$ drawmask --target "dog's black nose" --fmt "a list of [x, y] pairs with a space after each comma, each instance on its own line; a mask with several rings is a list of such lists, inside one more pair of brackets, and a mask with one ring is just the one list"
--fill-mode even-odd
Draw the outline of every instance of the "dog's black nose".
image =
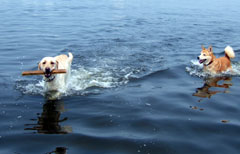
[[196, 58], [199, 60], [199, 57]]
[[45, 71], [45, 73], [50, 73], [51, 72], [50, 68], [46, 68]]

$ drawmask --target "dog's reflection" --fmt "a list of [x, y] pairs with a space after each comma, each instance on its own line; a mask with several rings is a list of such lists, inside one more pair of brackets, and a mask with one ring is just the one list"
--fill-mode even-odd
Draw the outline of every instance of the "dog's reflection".
[[67, 148], [63, 147], [58, 147], [53, 151], [46, 154], [67, 154]]
[[[197, 88], [195, 93], [192, 95], [195, 96], [203, 98], [212, 98], [210, 97], [218, 93], [228, 93], [229, 91], [229, 87], [232, 86], [231, 80], [233, 79], [230, 77], [210, 77], [212, 78], [208, 78], [204, 79], [204, 83], [203, 87], [199, 88]], [[219, 90], [214, 90], [214, 88], [218, 88]], [[222, 90], [219, 88], [223, 88], [223, 90]], [[210, 89], [211, 88], [213, 89]]]
[[38, 132], [36, 133], [47, 134], [66, 134], [72, 132], [72, 128], [69, 126], [61, 126], [61, 122], [63, 122], [67, 120], [68, 119], [67, 117], [61, 118], [61, 113], [65, 111], [64, 107], [64, 103], [58, 100], [52, 101], [47, 100], [43, 106], [43, 110], [41, 114], [37, 114], [39, 118], [35, 119], [30, 119], [33, 121], [37, 121], [37, 123], [35, 124], [27, 124], [24, 126], [30, 127], [32, 128], [25, 128], [25, 130], [35, 130]]

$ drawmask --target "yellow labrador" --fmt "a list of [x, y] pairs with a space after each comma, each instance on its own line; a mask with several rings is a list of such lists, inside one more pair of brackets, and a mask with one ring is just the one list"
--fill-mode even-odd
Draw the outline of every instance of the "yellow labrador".
[[[67, 55], [61, 55], [54, 57], [44, 57], [40, 62], [38, 66], [39, 71], [40, 70], [43, 70], [45, 74], [44, 73], [45, 89], [47, 91], [54, 91], [63, 92], [66, 90], [67, 80], [69, 78], [71, 71], [71, 65], [73, 58], [73, 57], [72, 53], [69, 53], [67, 57]], [[50, 73], [55, 69], [66, 69], [68, 73], [64, 74], [54, 74]]]

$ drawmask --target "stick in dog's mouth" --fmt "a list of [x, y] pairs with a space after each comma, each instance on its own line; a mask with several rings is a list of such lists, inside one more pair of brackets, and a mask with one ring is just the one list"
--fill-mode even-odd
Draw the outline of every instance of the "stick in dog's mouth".
[[[23, 77], [24, 76], [29, 75], [44, 75], [45, 77], [45, 74], [48, 74], [46, 73], [42, 70], [38, 70], [36, 71], [28, 71], [22, 72]], [[66, 70], [64, 69], [55, 69], [50, 73], [49, 74], [53, 75], [51, 74], [59, 74], [66, 73]]]

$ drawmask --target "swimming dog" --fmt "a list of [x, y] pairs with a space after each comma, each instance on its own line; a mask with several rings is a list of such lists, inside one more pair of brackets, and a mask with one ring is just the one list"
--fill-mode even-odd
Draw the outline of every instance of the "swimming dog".
[[[53, 91], [64, 92], [66, 88], [67, 83], [67, 79], [69, 78], [71, 71], [71, 66], [73, 58], [73, 57], [72, 53], [69, 53], [67, 57], [67, 55], [61, 55], [54, 57], [45, 57], [39, 62], [38, 67], [39, 70], [43, 70], [44, 72], [44, 78], [43, 76], [45, 83], [45, 90], [48, 91]], [[50, 73], [55, 69], [66, 69], [66, 74], [54, 74]]]
[[235, 56], [235, 54], [232, 48], [233, 47], [227, 46], [225, 49], [225, 55], [224, 57], [216, 58], [212, 50], [212, 46], [210, 46], [207, 50], [203, 45], [202, 48], [201, 54], [198, 58], [200, 64], [203, 64], [204, 68], [204, 71], [214, 74], [216, 74], [224, 72], [228, 70], [232, 70], [231, 61]]

